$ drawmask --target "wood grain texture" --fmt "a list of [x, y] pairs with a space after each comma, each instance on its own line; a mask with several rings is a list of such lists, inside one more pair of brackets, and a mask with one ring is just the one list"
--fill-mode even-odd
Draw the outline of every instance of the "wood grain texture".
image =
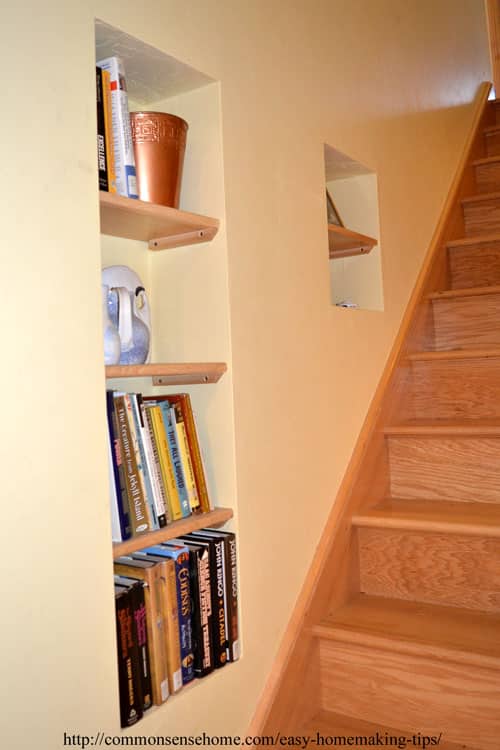
[[482, 419], [468, 420], [444, 419], [440, 420], [434, 419], [413, 419], [408, 421], [386, 426], [384, 429], [384, 435], [417, 436], [426, 436], [435, 438], [441, 436], [471, 437], [500, 436], [500, 419]]
[[[412, 401], [415, 417], [441, 419], [469, 419], [492, 418], [500, 416], [500, 356], [469, 358], [460, 358], [458, 354], [456, 359], [432, 359], [412, 362]], [[437, 356], [445, 353], [436, 351]]]
[[479, 241], [475, 238], [471, 242], [448, 245], [448, 257], [450, 273], [450, 285], [453, 289], [462, 288], [477, 287], [500, 284], [500, 237], [485, 237], [484, 241]]
[[500, 612], [500, 546], [496, 539], [479, 537], [390, 529], [358, 528], [360, 558], [360, 590], [366, 594], [461, 607], [492, 612]]
[[494, 233], [500, 231], [500, 192], [493, 192], [482, 195], [474, 195], [462, 200], [465, 225], [465, 235], [471, 237], [483, 234], [484, 235]]
[[500, 503], [500, 440], [495, 438], [439, 436], [432, 437], [390, 436], [389, 441], [389, 458], [391, 470], [391, 496], [404, 499], [445, 500], [473, 502]]
[[320, 646], [322, 706], [324, 710], [329, 710], [370, 721], [393, 725], [396, 717], [400, 729], [423, 734], [438, 734], [442, 731], [447, 740], [486, 750], [498, 750], [498, 738], [500, 730], [500, 683], [498, 671], [440, 662], [432, 657], [428, 659], [357, 646], [341, 644], [323, 640]]
[[485, 537], [500, 538], [500, 503], [473, 503], [442, 500], [438, 501], [419, 499], [392, 499], [388, 498], [375, 506], [364, 509], [354, 514], [352, 521], [355, 527], [386, 528], [440, 532], [454, 534], [478, 535]]
[[485, 129], [484, 135], [485, 137], [486, 152], [488, 156], [500, 155], [500, 126], [492, 126]]
[[109, 365], [105, 367], [107, 379], [149, 377], [153, 377], [155, 385], [169, 385], [215, 383], [220, 379], [227, 369], [226, 363], [220, 362], [216, 363], [157, 363], [137, 365]]
[[476, 172], [476, 179], [477, 191], [480, 193], [488, 193], [498, 191], [500, 188], [500, 156], [490, 156], [486, 158], [474, 161], [474, 165]]
[[[297, 734], [311, 739], [311, 744], [330, 746], [345, 746], [350, 747], [354, 750], [365, 750], [369, 743], [375, 747], [378, 738], [390, 737], [394, 747], [398, 747], [395, 742], [401, 743], [401, 737], [407, 743], [402, 747], [414, 747], [413, 733], [409, 733], [394, 727], [371, 722], [324, 710], [318, 713], [305, 725], [300, 728]], [[479, 750], [470, 745], [458, 744], [447, 740], [443, 735], [438, 746], [440, 750]], [[356, 738], [360, 738], [357, 743]], [[419, 739], [417, 734], [416, 741]]]
[[435, 658], [462, 664], [500, 669], [500, 615], [468, 609], [362, 594], [358, 594], [334, 614], [313, 628], [313, 634], [318, 638], [391, 650], [403, 653]]
[[499, 291], [492, 294], [482, 294], [461, 297], [433, 299], [434, 325], [435, 339], [434, 346], [438, 350], [465, 348], [500, 347], [500, 287], [493, 287]]

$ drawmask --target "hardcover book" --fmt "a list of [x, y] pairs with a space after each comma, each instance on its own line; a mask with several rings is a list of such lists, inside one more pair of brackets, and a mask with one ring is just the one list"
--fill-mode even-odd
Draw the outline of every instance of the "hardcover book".
[[137, 643], [134, 637], [134, 628], [133, 611], [130, 593], [130, 587], [115, 586], [115, 604], [118, 659], [119, 693], [121, 727], [133, 726], [143, 715]]
[[108, 191], [109, 187], [108, 180], [108, 163], [106, 149], [105, 118], [104, 107], [105, 108], [102, 75], [102, 69], [96, 65], [96, 93], [97, 115], [97, 158], [98, 166], [99, 188], [101, 190]]
[[117, 504], [122, 540], [130, 539], [131, 535], [131, 529], [125, 477], [120, 444], [118, 423], [115, 410], [113, 391], [107, 390], [106, 395], [107, 416], [108, 424], [108, 430], [111, 446], [111, 456], [113, 464], [113, 473], [116, 492]]

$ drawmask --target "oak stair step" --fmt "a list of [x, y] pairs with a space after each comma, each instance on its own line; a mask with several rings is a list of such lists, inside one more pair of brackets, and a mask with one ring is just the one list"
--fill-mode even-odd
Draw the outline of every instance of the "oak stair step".
[[495, 125], [484, 128], [483, 132], [486, 149], [486, 153], [490, 156], [500, 154], [500, 125]]
[[478, 191], [482, 193], [487, 193], [497, 190], [500, 186], [500, 155], [490, 155], [485, 158], [477, 159], [472, 162], [472, 166], [474, 167], [476, 176], [476, 183]]
[[455, 289], [429, 294], [427, 298], [431, 301], [434, 327], [434, 350], [443, 351], [475, 349], [500, 348], [500, 285], [493, 285], [466, 289]]
[[384, 429], [384, 434], [390, 436], [412, 436], [419, 437], [423, 436], [436, 437], [446, 436], [467, 437], [500, 437], [500, 419], [492, 418], [488, 419], [464, 420], [460, 419], [414, 419], [391, 425], [387, 425]]
[[[386, 739], [401, 745], [399, 738], [404, 738], [406, 742], [405, 747], [418, 747], [418, 732], [408, 733], [392, 726], [383, 725], [367, 721], [331, 711], [322, 710], [315, 715], [294, 733], [294, 737], [306, 738], [310, 742], [301, 745], [302, 748], [317, 747], [348, 747], [354, 750], [366, 750], [368, 746], [375, 747], [377, 738]], [[427, 748], [436, 747], [440, 750], [478, 750], [470, 745], [459, 744], [447, 741], [445, 737], [438, 733], [434, 738], [440, 742], [433, 745], [429, 740]], [[420, 737], [420, 749], [424, 748]], [[360, 739], [361, 745], [356, 741], [356, 737]], [[393, 744], [392, 747], [398, 747], [398, 744]], [[374, 738], [369, 746], [370, 738]], [[415, 744], [412, 742], [415, 735]]]
[[461, 202], [463, 210], [465, 226], [465, 235], [469, 237], [484, 234], [490, 234], [500, 232], [500, 191], [483, 193], [463, 198]]
[[462, 288], [479, 287], [500, 284], [500, 234], [496, 233], [482, 234], [447, 242], [448, 263], [451, 289]]
[[311, 629], [315, 637], [381, 648], [401, 653], [425, 656], [500, 670], [500, 615], [462, 608], [361, 594], [357, 595], [333, 614]]
[[371, 508], [363, 509], [353, 515], [352, 522], [355, 527], [402, 529], [500, 538], [500, 504], [484, 503], [470, 503], [444, 500], [440, 501], [419, 499], [388, 498]]
[[469, 359], [492, 359], [500, 357], [500, 348], [477, 349], [459, 349], [443, 351], [436, 351], [432, 350], [416, 352], [411, 353], [407, 355], [407, 359], [414, 362], [421, 361], [449, 361]]

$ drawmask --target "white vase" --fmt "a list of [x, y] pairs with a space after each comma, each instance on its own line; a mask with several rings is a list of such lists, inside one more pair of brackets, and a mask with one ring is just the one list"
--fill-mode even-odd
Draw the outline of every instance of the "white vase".
[[104, 339], [104, 359], [105, 365], [111, 365], [118, 364], [120, 360], [120, 354], [121, 350], [120, 339], [117, 329], [113, 324], [109, 316], [108, 307], [108, 302], [109, 286], [101, 284], [102, 294], [103, 337]]

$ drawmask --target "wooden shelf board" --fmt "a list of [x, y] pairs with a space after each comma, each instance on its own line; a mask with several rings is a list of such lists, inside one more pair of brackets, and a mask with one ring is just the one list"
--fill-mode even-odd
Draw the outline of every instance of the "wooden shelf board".
[[151, 250], [157, 250], [209, 241], [214, 237], [218, 230], [220, 222], [216, 219], [138, 200], [130, 199], [116, 194], [100, 191], [101, 233], [123, 238], [147, 241]]
[[123, 542], [117, 543], [113, 543], [113, 558], [115, 559], [121, 556], [125, 556], [149, 546], [161, 543], [192, 531], [207, 527], [214, 527], [221, 526], [233, 517], [233, 510], [229, 508], [217, 508], [207, 513], [193, 515], [173, 522], [161, 529], [134, 537]]
[[360, 254], [368, 254], [377, 243], [376, 239], [348, 229], [340, 226], [328, 224], [329, 250], [329, 259], [348, 257]]
[[152, 377], [154, 385], [172, 385], [217, 383], [228, 368], [225, 362], [218, 362], [214, 363], [159, 363], [136, 365], [106, 365], [106, 378], [129, 378]]

